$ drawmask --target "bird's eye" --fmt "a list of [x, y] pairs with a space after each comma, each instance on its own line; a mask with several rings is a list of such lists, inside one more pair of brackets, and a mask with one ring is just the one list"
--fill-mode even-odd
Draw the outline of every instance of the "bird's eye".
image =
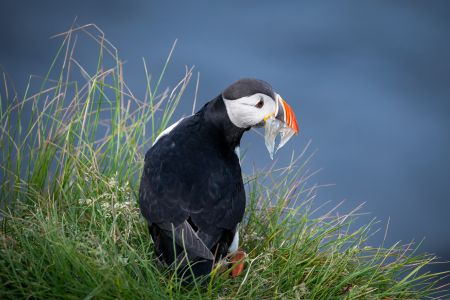
[[255, 107], [260, 108], [262, 108], [264, 106], [264, 102], [262, 98], [260, 98], [260, 99], [256, 105], [255, 106]]

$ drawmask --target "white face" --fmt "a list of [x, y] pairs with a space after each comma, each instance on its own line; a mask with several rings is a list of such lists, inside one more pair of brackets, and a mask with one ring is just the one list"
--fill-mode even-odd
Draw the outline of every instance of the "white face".
[[266, 117], [272, 114], [277, 114], [277, 110], [278, 108], [275, 100], [264, 94], [258, 93], [253, 95], [232, 100], [224, 99], [224, 101], [228, 115], [232, 123], [236, 126], [241, 128], [245, 128], [252, 127], [261, 123], [264, 119]]

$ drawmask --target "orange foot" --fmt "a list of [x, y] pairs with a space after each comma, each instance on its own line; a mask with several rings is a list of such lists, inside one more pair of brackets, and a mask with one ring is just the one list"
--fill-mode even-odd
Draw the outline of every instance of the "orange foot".
[[237, 250], [237, 251], [233, 253], [231, 259], [232, 266], [231, 276], [234, 278], [238, 276], [243, 272], [244, 268], [244, 260], [246, 256], [246, 253], [242, 250]]

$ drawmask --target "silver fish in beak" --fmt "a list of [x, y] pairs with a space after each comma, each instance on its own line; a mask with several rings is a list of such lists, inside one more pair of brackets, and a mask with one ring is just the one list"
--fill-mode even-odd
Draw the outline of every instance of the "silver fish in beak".
[[[289, 105], [276, 93], [276, 97], [277, 107], [276, 112], [264, 118], [265, 122], [264, 129], [265, 127], [265, 144], [271, 158], [273, 160], [273, 154], [281, 148], [291, 139], [294, 134], [298, 134], [298, 127], [295, 115], [293, 111]], [[278, 135], [280, 135], [280, 140], [277, 147], [275, 149], [276, 140]]]

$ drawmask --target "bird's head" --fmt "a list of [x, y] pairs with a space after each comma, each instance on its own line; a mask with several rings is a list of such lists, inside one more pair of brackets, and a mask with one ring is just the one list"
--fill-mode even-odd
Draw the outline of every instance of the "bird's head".
[[250, 78], [245, 78], [237, 81], [224, 90], [222, 95], [229, 118], [234, 125], [240, 128], [265, 127], [265, 135], [266, 145], [272, 158], [276, 135], [280, 132], [281, 140], [278, 149], [282, 147], [290, 138], [293, 134], [297, 134], [299, 130], [294, 112], [284, 99], [272, 89], [271, 85], [264, 81]]

